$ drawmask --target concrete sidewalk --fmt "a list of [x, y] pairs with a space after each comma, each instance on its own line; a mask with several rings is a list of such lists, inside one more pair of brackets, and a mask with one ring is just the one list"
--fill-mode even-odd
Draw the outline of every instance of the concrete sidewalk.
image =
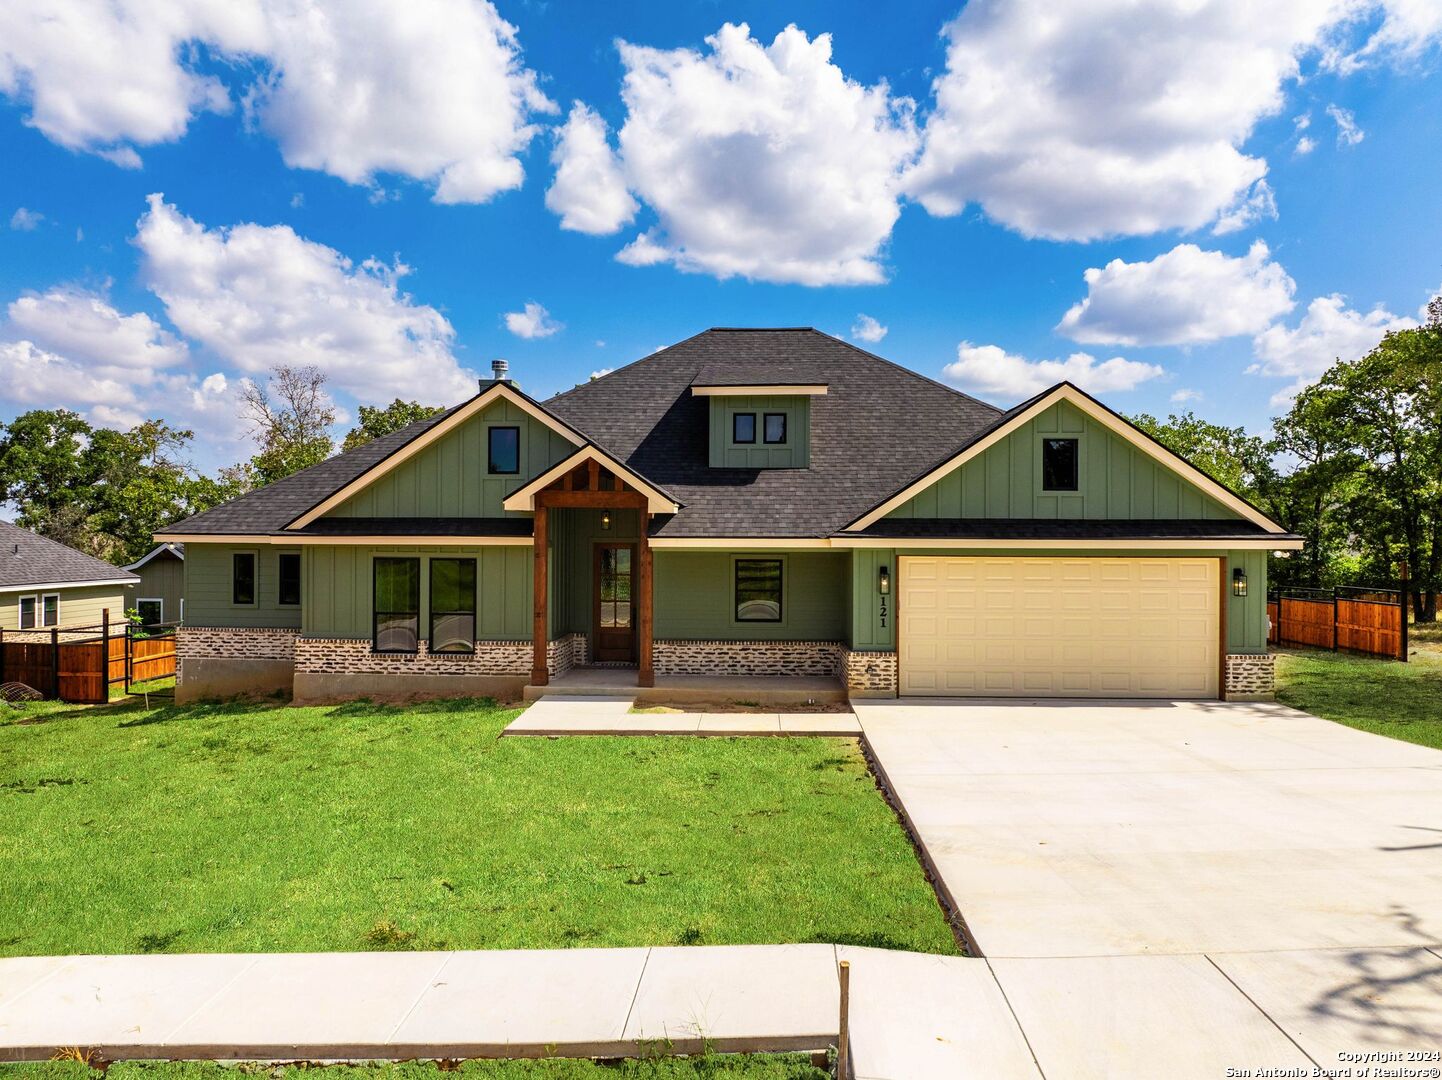
[[505, 729], [503, 735], [555, 736], [584, 735], [810, 735], [859, 736], [862, 728], [852, 712], [779, 713], [775, 712], [631, 712], [633, 698], [625, 696], [561, 696], [543, 698], [532, 705]]
[[839, 1026], [837, 962], [848, 959], [852, 970], [852, 1045], [856, 1076], [862, 1080], [908, 1080], [936, 1076], [1036, 1080], [1040, 1073], [985, 961], [821, 944], [421, 953], [233, 954], [0, 959], [0, 1061], [48, 1059], [59, 1046], [93, 1048], [102, 1058], [204, 1058], [248, 1060], [634, 1056], [648, 1044], [668, 1043], [676, 1053], [695, 1052], [705, 1044], [721, 1052], [822, 1050], [835, 1043]]

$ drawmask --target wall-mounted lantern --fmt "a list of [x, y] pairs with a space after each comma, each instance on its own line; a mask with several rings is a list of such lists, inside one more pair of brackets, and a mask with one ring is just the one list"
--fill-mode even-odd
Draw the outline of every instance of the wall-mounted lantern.
[[891, 587], [890, 575], [888, 566], [882, 564], [878, 571], [878, 590], [880, 595], [889, 595]]
[[1244, 570], [1240, 568], [1233, 569], [1232, 580], [1232, 592], [1235, 597], [1243, 597], [1247, 596], [1248, 585], [1247, 576]]
[[608, 532], [611, 528], [612, 520], [610, 510], [603, 510], [601, 517], [601, 529]]

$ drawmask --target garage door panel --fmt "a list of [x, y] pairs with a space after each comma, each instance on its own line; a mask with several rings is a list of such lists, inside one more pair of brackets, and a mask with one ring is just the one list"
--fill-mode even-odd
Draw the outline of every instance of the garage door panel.
[[1216, 559], [1026, 558], [901, 557], [898, 596], [900, 673], [902, 694], [1211, 697], [1217, 694], [1219, 595]]

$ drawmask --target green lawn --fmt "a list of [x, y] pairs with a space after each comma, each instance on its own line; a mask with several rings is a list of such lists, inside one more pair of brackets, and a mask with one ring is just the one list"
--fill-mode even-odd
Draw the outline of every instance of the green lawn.
[[1409, 663], [1312, 649], [1279, 650], [1277, 669], [1277, 700], [1322, 717], [1363, 730], [1442, 749], [1442, 644], [1434, 627], [1424, 627], [1420, 634], [1414, 628], [1413, 641], [1417, 647]]
[[516, 712], [478, 701], [445, 701], [393, 709], [367, 703], [309, 708], [240, 704], [145, 708], [134, 701], [94, 709], [48, 704], [0, 719], [0, 956], [81, 953], [548, 947], [837, 941], [953, 954], [957, 947], [904, 832], [877, 791], [853, 740], [814, 738], [579, 737], [570, 739], [496, 738]]
[[[223, 1066], [210, 1062], [114, 1063], [104, 1075], [109, 1080], [337, 1080], [730, 1080], [827, 1080], [831, 1074], [812, 1065], [806, 1055], [716, 1055], [692, 1058], [665, 1058], [658, 1060], [628, 1060], [608, 1063], [574, 1060], [514, 1061], [466, 1061], [454, 1069], [441, 1070], [429, 1063], [404, 1063], [370, 1066], [289, 1067], [278, 1069], [260, 1066]], [[101, 1080], [102, 1074], [74, 1061], [0, 1066], [0, 1080]]]

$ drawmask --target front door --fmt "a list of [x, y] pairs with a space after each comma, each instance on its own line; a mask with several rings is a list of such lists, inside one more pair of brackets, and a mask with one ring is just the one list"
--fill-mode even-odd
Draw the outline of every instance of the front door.
[[596, 546], [593, 590], [594, 602], [593, 660], [600, 662], [634, 662], [636, 657], [633, 588], [634, 544], [605, 544]]

